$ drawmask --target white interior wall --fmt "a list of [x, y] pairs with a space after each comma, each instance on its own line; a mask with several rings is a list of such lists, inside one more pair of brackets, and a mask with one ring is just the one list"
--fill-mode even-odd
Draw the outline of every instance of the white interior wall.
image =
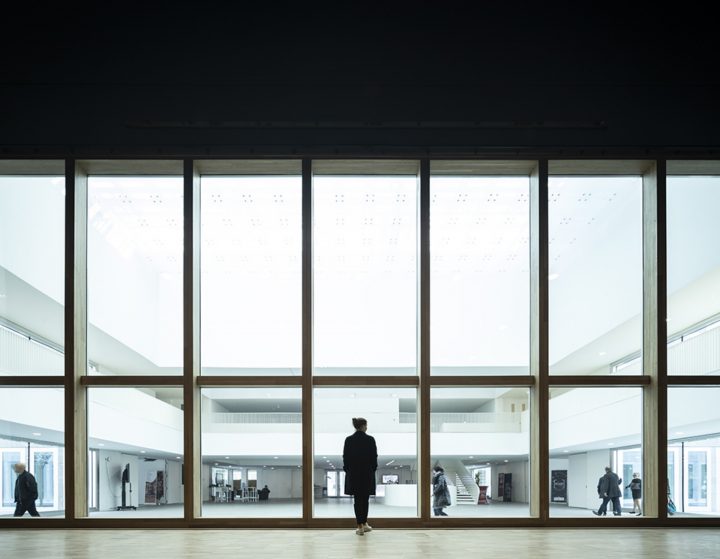
[[[491, 467], [493, 490], [497, 492], [498, 474], [503, 473], [508, 473], [512, 474], [512, 481], [511, 498], [512, 502], [516, 502], [525, 503], [529, 502], [529, 462], [525, 461], [519, 461], [515, 462], [511, 462], [495, 465]], [[492, 495], [493, 498], [498, 499], [497, 495]]]
[[121, 474], [126, 464], [130, 463], [130, 480], [132, 492], [128, 486], [126, 505], [131, 506], [136, 506], [144, 500], [144, 481], [141, 488], [137, 456], [125, 454], [113, 451], [100, 450], [98, 454], [98, 461], [99, 465], [98, 480], [99, 489], [98, 494], [98, 506], [100, 511], [113, 510], [122, 503], [121, 497], [122, 493]]

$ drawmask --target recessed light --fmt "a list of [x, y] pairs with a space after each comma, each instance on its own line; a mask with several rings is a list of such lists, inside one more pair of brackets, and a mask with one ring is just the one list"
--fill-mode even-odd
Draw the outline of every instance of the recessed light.
[[226, 456], [225, 459], [228, 460], [229, 460], [229, 456]]
[[548, 275], [548, 280], [551, 281], [552, 281], [559, 278], [561, 274], [555, 273]]
[[676, 431], [675, 434], [678, 435], [682, 435], [685, 433], [682, 431]]
[[32, 435], [35, 436], [42, 436], [42, 433], [37, 432], [33, 432]]
[[327, 456], [323, 456], [322, 459], [327, 459]]
[[180, 460], [182, 458], [180, 456], [176, 456], [176, 459]]
[[601, 351], [597, 354], [600, 356], [602, 356], [606, 355], [606, 352], [605, 351]]
[[506, 459], [506, 460], [503, 461], [506, 463], [508, 463], [510, 461]]
[[568, 450], [564, 450], [563, 453], [569, 453], [569, 451]]
[[474, 459], [474, 456], [470, 456], [467, 458], [471, 459]]
[[274, 457], [275, 461], [276, 460], [280, 458], [277, 456]]
[[145, 454], [146, 452], [147, 451], [141, 450], [140, 453]]
[[614, 446], [615, 443], [613, 442], [611, 442], [606, 444], [609, 446]]
[[106, 445], [103, 443], [98, 443], [98, 446], [102, 447]]

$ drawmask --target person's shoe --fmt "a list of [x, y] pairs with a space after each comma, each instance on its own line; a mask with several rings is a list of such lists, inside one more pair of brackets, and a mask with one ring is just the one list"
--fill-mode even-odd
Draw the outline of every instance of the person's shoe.
[[355, 533], [359, 536], [364, 536], [365, 534], [365, 532], [363, 528], [357, 528]]
[[621, 513], [613, 513], [614, 516], [621, 516]]
[[441, 516], [446, 516], [444, 517], [450, 516], [447, 513], [443, 512], [440, 513]]
[[600, 516], [600, 513], [594, 510], [590, 511], [596, 516]]
[[634, 515], [638, 516], [642, 516], [642, 514], [643, 513], [639, 512]]
[[364, 524], [363, 529], [363, 530], [365, 533], [370, 532], [374, 529], [368, 524]]

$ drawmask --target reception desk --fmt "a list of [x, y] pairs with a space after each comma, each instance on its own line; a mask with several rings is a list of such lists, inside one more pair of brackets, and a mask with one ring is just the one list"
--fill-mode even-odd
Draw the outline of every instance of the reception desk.
[[387, 484], [382, 486], [384, 489], [384, 499], [383, 503], [387, 506], [415, 507], [417, 503], [418, 494], [417, 493], [418, 489], [416, 484]]

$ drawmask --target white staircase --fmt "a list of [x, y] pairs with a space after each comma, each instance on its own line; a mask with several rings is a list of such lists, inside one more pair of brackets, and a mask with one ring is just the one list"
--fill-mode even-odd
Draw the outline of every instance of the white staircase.
[[460, 460], [454, 459], [442, 460], [441, 466], [444, 468], [446, 476], [450, 482], [454, 482], [457, 494], [456, 501], [458, 505], [476, 505], [479, 497], [479, 489], [472, 475]]

